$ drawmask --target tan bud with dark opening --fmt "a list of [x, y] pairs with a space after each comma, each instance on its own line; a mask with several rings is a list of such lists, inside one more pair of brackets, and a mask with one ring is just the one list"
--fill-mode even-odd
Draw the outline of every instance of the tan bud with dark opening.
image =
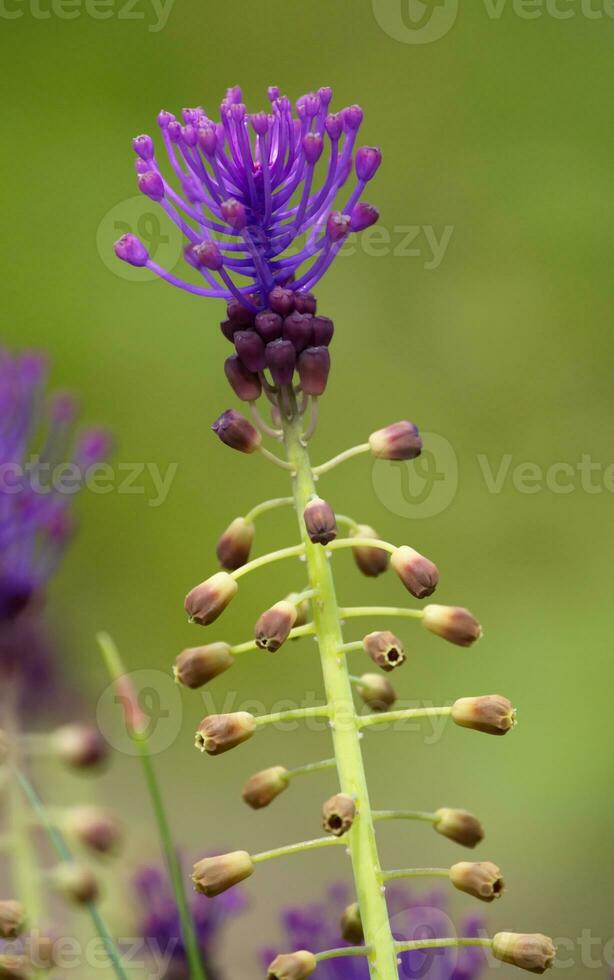
[[288, 788], [289, 778], [287, 769], [281, 766], [277, 766], [255, 773], [246, 783], [242, 792], [243, 801], [255, 810], [267, 807], [283, 792]]
[[236, 517], [218, 540], [216, 553], [221, 566], [228, 571], [234, 571], [243, 565], [248, 561], [255, 534], [255, 528], [253, 524], [246, 521], [244, 517]]
[[[388, 569], [390, 561], [390, 554], [383, 549], [361, 545], [357, 545], [352, 550], [355, 561], [361, 572], [368, 577], [377, 577]], [[350, 537], [379, 539], [378, 532], [368, 525], [358, 525], [351, 532]]]
[[226, 854], [202, 859], [193, 866], [192, 879], [196, 891], [209, 897], [215, 897], [249, 877], [254, 873], [254, 865], [250, 855], [244, 851], [237, 851]]
[[53, 746], [56, 754], [64, 764], [77, 769], [85, 769], [98, 767], [107, 757], [107, 745], [98, 729], [93, 726], [77, 723], [72, 723], [60, 727], [52, 734]]
[[246, 741], [252, 737], [256, 729], [256, 722], [254, 717], [247, 712], [236, 712], [236, 713], [212, 715], [208, 716], [202, 720], [195, 737], [195, 744], [198, 749], [211, 755], [220, 755]]
[[324, 830], [329, 833], [337, 837], [343, 836], [352, 827], [356, 814], [356, 808], [355, 803], [352, 797], [346, 794], [341, 793], [333, 796], [323, 804], [322, 811], [322, 821]]
[[488, 695], [488, 696], [470, 697], [458, 699], [452, 706], [451, 715], [457, 725], [485, 733], [499, 736], [504, 735], [516, 726], [516, 712], [511, 702], [502, 695]]
[[257, 646], [272, 652], [277, 651], [286, 640], [297, 619], [296, 605], [286, 600], [281, 600], [261, 615], [255, 626], [255, 638]]
[[493, 862], [461, 862], [452, 866], [449, 873], [451, 882], [457, 889], [485, 902], [490, 902], [502, 896], [505, 887], [501, 871]]
[[406, 658], [402, 641], [390, 631], [378, 631], [367, 635], [363, 640], [363, 646], [367, 654], [383, 671], [390, 672], [405, 663]]
[[548, 969], [552, 967], [556, 954], [556, 949], [551, 939], [543, 934], [519, 934], [508, 932], [503, 932], [495, 935], [492, 942], [492, 951], [495, 957], [505, 963], [513, 965], [533, 973], [542, 974]]
[[93, 806], [84, 805], [72, 808], [67, 813], [66, 822], [69, 833], [83, 845], [98, 854], [111, 854], [117, 851], [122, 839], [122, 831], [120, 823], [115, 814], [108, 810]]
[[482, 637], [482, 628], [476, 619], [467, 609], [460, 607], [452, 607], [432, 604], [426, 606], [423, 611], [422, 625], [431, 632], [459, 646], [468, 647]]
[[439, 583], [439, 573], [436, 565], [409, 546], [403, 546], [396, 549], [391, 558], [391, 564], [406, 588], [415, 598], [422, 599], [432, 595]]
[[375, 457], [390, 460], [411, 460], [420, 455], [423, 445], [417, 426], [409, 421], [400, 421], [389, 425], [371, 434], [368, 441], [372, 453]]
[[474, 815], [462, 809], [440, 808], [435, 813], [434, 828], [438, 833], [464, 846], [472, 848], [482, 841], [484, 833], [481, 823]]
[[317, 961], [315, 957], [311, 952], [305, 951], [299, 951], [291, 954], [280, 954], [276, 958], [269, 966], [267, 976], [267, 980], [303, 980], [313, 974], [317, 966]]
[[387, 678], [379, 674], [368, 673], [361, 676], [359, 682], [356, 686], [356, 690], [365, 704], [374, 711], [383, 711], [389, 709], [395, 702], [397, 698], [397, 694]]
[[364, 941], [364, 932], [358, 903], [353, 903], [346, 908], [343, 913], [340, 924], [340, 929], [342, 937], [345, 941], [353, 945], [361, 945]]
[[20, 902], [13, 900], [4, 900], [0, 902], [0, 938], [14, 941], [22, 932], [25, 927], [26, 922], [26, 918], [24, 906]]
[[211, 624], [217, 619], [236, 595], [238, 590], [238, 583], [226, 572], [218, 572], [191, 590], [186, 597], [184, 607], [189, 616], [191, 621], [203, 626]]
[[311, 541], [324, 546], [336, 538], [337, 534], [336, 518], [333, 509], [326, 501], [319, 497], [313, 497], [306, 506], [304, 512], [304, 520], [307, 532]]
[[309, 599], [305, 598], [298, 601], [300, 597], [300, 593], [295, 592], [289, 594], [285, 600], [295, 606], [296, 614], [296, 619], [294, 625], [296, 627], [306, 625], [310, 619], [310, 606]]
[[177, 657], [173, 669], [175, 680], [182, 685], [191, 689], [197, 689], [204, 685], [230, 668], [234, 662], [230, 646], [222, 641], [208, 645], [186, 649]]
[[75, 863], [59, 865], [53, 872], [53, 879], [59, 891], [71, 902], [78, 905], [85, 905], [98, 900], [100, 893], [99, 883], [95, 874], [86, 866]]

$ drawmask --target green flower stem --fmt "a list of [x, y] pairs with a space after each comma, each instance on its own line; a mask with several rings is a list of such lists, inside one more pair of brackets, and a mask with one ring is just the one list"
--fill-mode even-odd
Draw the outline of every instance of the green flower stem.
[[403, 942], [397, 942], [396, 947], [398, 953], [424, 949], [431, 949], [451, 947], [460, 947], [477, 946], [491, 948], [493, 944], [493, 940], [486, 938], [477, 938], [452, 937], [448, 938], [416, 940]]
[[424, 614], [423, 610], [400, 607], [376, 606], [361, 606], [359, 607], [348, 607], [339, 609], [339, 614], [342, 619], [385, 616], [404, 617], [418, 619], [422, 619]]
[[[347, 460], [359, 455], [370, 452], [370, 447], [369, 443], [365, 443], [353, 447], [341, 453], [324, 463], [312, 469], [312, 475], [318, 477], [334, 468]], [[316, 492], [314, 487], [312, 493]]]
[[[301, 440], [300, 421], [295, 417], [283, 421], [287, 456], [295, 471], [294, 496], [300, 531], [304, 545], [309, 583], [319, 593], [312, 607], [318, 640], [341, 791], [356, 799], [358, 815], [347, 837], [366, 942], [370, 949], [370, 968], [372, 980], [398, 980], [397, 959], [385, 898], [379, 878], [380, 864], [361, 749], [358, 721], [345, 659], [338, 654], [344, 642], [332, 571], [326, 549], [310, 542], [302, 517], [305, 507], [316, 491], [315, 480], [308, 453]], [[353, 449], [318, 469], [323, 473], [344, 459], [369, 450], [366, 445]]]
[[278, 440], [283, 437], [282, 431], [271, 427], [261, 416], [255, 401], [250, 402], [250, 407], [254, 421], [258, 428], [265, 434], [273, 438]]
[[306, 775], [329, 769], [335, 768], [336, 764], [336, 760], [331, 758], [292, 769], [286, 772], [286, 778], [291, 779], [299, 776]]
[[[207, 980], [186, 895], [182, 870], [174, 844], [172, 833], [152, 760], [147, 733], [129, 727], [129, 734], [137, 749], [149, 793], [172, 888], [180, 919], [182, 933], [192, 980]], [[98, 634], [98, 641], [111, 677], [117, 682], [125, 677], [126, 672], [114, 642], [108, 634]]]
[[335, 846], [339, 846], [346, 843], [343, 839], [336, 837], [325, 837], [285, 846], [256, 854], [251, 856], [252, 860], [255, 864], [262, 863], [269, 860], [318, 849]]
[[231, 573], [231, 577], [237, 580], [252, 571], [265, 566], [270, 563], [288, 558], [303, 556], [305, 549], [305, 545], [301, 544], [292, 546], [269, 553], [252, 560]]
[[269, 461], [282, 468], [288, 470], [292, 470], [293, 468], [290, 464], [276, 456], [276, 455], [272, 453], [264, 446], [260, 445], [257, 451]]
[[269, 714], [258, 717], [255, 720], [257, 728], [272, 724], [294, 720], [300, 720], [315, 717], [323, 717], [330, 718], [330, 710], [327, 705], [308, 708], [293, 709]]
[[246, 514], [244, 519], [248, 523], [252, 523], [261, 515], [269, 511], [286, 506], [292, 506], [294, 502], [293, 497], [285, 497], [281, 498], [276, 498], [264, 501], [254, 507]]
[[342, 538], [331, 541], [326, 547], [330, 551], [350, 548], [363, 547], [373, 548], [386, 551], [392, 554], [397, 550], [397, 546], [379, 539], [356, 536], [352, 538]]
[[335, 513], [336, 521], [338, 525], [346, 526], [353, 530], [355, 530], [360, 526], [359, 523], [352, 518], [348, 516], [341, 514]]
[[347, 653], [357, 651], [364, 651], [364, 646], [363, 641], [352, 641], [354, 642], [347, 643], [340, 647], [339, 652]]
[[347, 957], [366, 956], [370, 955], [371, 951], [370, 947], [366, 946], [356, 946], [354, 947], [345, 947], [326, 951], [316, 954], [315, 958], [318, 963], [337, 958]]
[[[315, 628], [313, 623], [294, 628], [289, 635], [288, 639], [296, 639], [301, 637], [310, 636], [315, 634]], [[234, 655], [250, 652], [259, 648], [254, 639], [231, 647], [231, 653]]]
[[358, 728], [363, 728], [375, 725], [407, 719], [434, 717], [441, 717], [450, 716], [452, 709], [451, 705], [444, 707], [430, 707], [411, 709], [401, 709], [393, 711], [362, 716], [358, 720]]
[[421, 811], [405, 810], [386, 810], [384, 811], [373, 811], [373, 817], [375, 821], [398, 820], [414, 820], [423, 821], [431, 823], [435, 822], [437, 818], [435, 814]]
[[[53, 847], [62, 863], [70, 865], [73, 861], [72, 855], [63, 837], [49, 816], [33, 785], [21, 770], [16, 769], [16, 778], [25, 796], [45, 830]], [[121, 957], [104, 919], [95, 903], [91, 901], [86, 903], [86, 907], [96, 930], [103, 944], [117, 977], [121, 980], [129, 980], [121, 962]]]
[[449, 869], [445, 868], [413, 868], [411, 869], [398, 869], [387, 871], [381, 871], [379, 878], [383, 882], [418, 877], [442, 877], [449, 878]]

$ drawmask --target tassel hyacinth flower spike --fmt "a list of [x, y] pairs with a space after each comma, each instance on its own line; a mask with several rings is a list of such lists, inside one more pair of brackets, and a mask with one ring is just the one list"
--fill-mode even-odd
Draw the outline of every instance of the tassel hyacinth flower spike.
[[[242, 793], [248, 806], [263, 809], [288, 788], [295, 777], [336, 768], [340, 791], [322, 804], [321, 819], [326, 835], [254, 855], [242, 850], [201, 860], [192, 870], [195, 890], [213, 897], [253, 875], [262, 862], [338, 845], [348, 849], [356, 893], [354, 945], [315, 954], [306, 950], [277, 955], [268, 969], [269, 980], [300, 980], [313, 974], [320, 962], [346, 956], [366, 957], [373, 980], [398, 980], [398, 957], [411, 948], [485, 946], [498, 959], [540, 974], [554, 961], [554, 946], [545, 936], [500, 933], [492, 939], [469, 936], [395, 942], [384, 893], [387, 881], [418, 876], [447, 878], [454, 887], [486, 903], [501, 897], [504, 887], [500, 869], [491, 861], [459, 862], [445, 868], [381, 868], [375, 825], [387, 819], [419, 819], [461, 846], [474, 847], [484, 836], [479, 821], [466, 811], [442, 807], [431, 813], [372, 809], [361, 748], [361, 737], [381, 722], [446, 715], [459, 726], [502, 736], [515, 726], [515, 711], [509, 700], [499, 694], [460, 698], [453, 705], [393, 710], [396, 693], [387, 676], [406, 660], [402, 641], [378, 623], [387, 617], [408, 618], [447, 641], [468, 648], [481, 637], [481, 626], [467, 608], [439, 606], [431, 598], [440, 580], [436, 564], [409, 546], [381, 541], [373, 528], [338, 513], [319, 492], [328, 471], [362, 453], [381, 459], [410, 461], [419, 456], [423, 444], [416, 424], [402, 420], [370, 434], [364, 442], [314, 467], [307, 446], [316, 428], [318, 399], [327, 388], [333, 321], [319, 314], [312, 289], [331, 264], [347, 237], [375, 223], [379, 212], [361, 197], [382, 162], [379, 148], [356, 145], [363, 114], [357, 105], [332, 113], [330, 88], [299, 98], [295, 106], [275, 88], [269, 89], [270, 111], [248, 114], [239, 88], [231, 88], [222, 104], [218, 123], [199, 108], [185, 109], [182, 122], [165, 111], [157, 117], [177, 189], [165, 178], [149, 135], [134, 140], [139, 188], [161, 206], [186, 236], [185, 261], [202, 279], [196, 286], [157, 267], [135, 236], [126, 235], [115, 245], [118, 258], [151, 271], [193, 293], [227, 300], [227, 316], [220, 328], [234, 348], [224, 367], [235, 395], [250, 408], [251, 419], [233, 408], [222, 413], [212, 427], [221, 442], [244, 454], [259, 454], [287, 473], [292, 494], [266, 501], [232, 521], [217, 545], [221, 569], [191, 590], [184, 603], [191, 622], [209, 628], [237, 596], [241, 579], [274, 562], [302, 558], [307, 580], [302, 592], [281, 598], [258, 618], [253, 639], [233, 645], [214, 636], [180, 654], [174, 667], [177, 681], [197, 689], [233, 666], [237, 658], [259, 647], [283, 657], [288, 640], [315, 636], [321, 659], [325, 696], [321, 705], [256, 717], [246, 712], [206, 716], [196, 732], [196, 747], [210, 755], [223, 754], [278, 722], [316, 717], [329, 721], [334, 756], [291, 771], [278, 764], [251, 777]], [[378, 576], [391, 567], [407, 591], [422, 605], [342, 607], [337, 598], [333, 569], [335, 552], [350, 548], [363, 575]], [[288, 505], [297, 511], [299, 542], [250, 560], [256, 521], [266, 512]], [[365, 618], [369, 630], [360, 642], [345, 641], [343, 622]], [[367, 653], [369, 671], [354, 677], [347, 664], [354, 650]], [[263, 394], [270, 404], [268, 421], [256, 404]], [[354, 696], [373, 710], [362, 715]]]

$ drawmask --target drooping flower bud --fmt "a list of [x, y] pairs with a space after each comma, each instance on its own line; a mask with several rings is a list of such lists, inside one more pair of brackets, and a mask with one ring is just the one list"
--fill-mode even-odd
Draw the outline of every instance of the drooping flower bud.
[[247, 712], [236, 712], [228, 714], [211, 715], [204, 718], [200, 724], [195, 739], [196, 748], [210, 755], [220, 755], [250, 739], [256, 731], [256, 725], [255, 718]]
[[354, 232], [360, 232], [374, 225], [379, 219], [379, 212], [377, 208], [365, 202], [361, 202], [353, 208], [350, 217], [350, 229]]
[[137, 183], [140, 191], [152, 200], [158, 202], [162, 201], [165, 195], [164, 183], [159, 173], [155, 171], [150, 170], [139, 175]]
[[305, 951], [299, 951], [289, 954], [280, 954], [275, 959], [268, 967], [267, 980], [304, 980], [315, 972], [317, 965], [317, 961], [315, 957], [311, 952]]
[[376, 631], [365, 636], [363, 640], [363, 646], [367, 654], [382, 670], [389, 672], [402, 665], [406, 659], [404, 648], [401, 640], [390, 631]]
[[256, 316], [255, 323], [255, 328], [265, 344], [269, 343], [280, 338], [282, 335], [283, 321], [281, 316], [277, 313], [269, 310], [260, 313]]
[[303, 392], [308, 395], [319, 396], [323, 394], [326, 388], [330, 369], [330, 355], [327, 346], [319, 346], [317, 347], [309, 347], [302, 351], [298, 358], [297, 367]]
[[0, 902], [0, 938], [14, 941], [22, 932], [25, 927], [26, 921], [25, 909], [20, 902], [12, 900], [4, 900]]
[[[353, 556], [358, 567], [363, 574], [369, 577], [377, 577], [388, 569], [390, 561], [390, 556], [388, 552], [380, 548], [372, 548], [362, 545], [352, 548]], [[359, 525], [351, 531], [350, 537], [379, 539], [379, 535], [373, 528], [367, 525]]]
[[176, 659], [173, 669], [175, 680], [182, 685], [191, 689], [198, 689], [230, 668], [234, 662], [230, 646], [223, 642], [218, 642], [209, 645], [185, 649]]
[[296, 362], [296, 351], [292, 342], [288, 340], [279, 339], [267, 344], [265, 352], [266, 364], [270, 371], [275, 385], [279, 387], [285, 387], [291, 383]]
[[186, 597], [184, 607], [189, 616], [191, 621], [203, 626], [209, 625], [217, 619], [235, 596], [238, 590], [238, 583], [226, 572], [218, 572], [191, 590]]
[[358, 903], [353, 903], [346, 908], [343, 913], [340, 924], [340, 929], [341, 935], [344, 940], [352, 945], [362, 945], [364, 941], [364, 932]]
[[481, 823], [473, 814], [461, 809], [440, 808], [435, 813], [434, 829], [442, 835], [464, 846], [472, 848], [482, 841], [484, 833]]
[[261, 615], [255, 626], [255, 638], [257, 646], [271, 652], [277, 651], [287, 639], [290, 632], [296, 622], [297, 616], [297, 610], [294, 604], [286, 600], [281, 600]]
[[195, 891], [208, 897], [213, 898], [246, 879], [254, 873], [255, 868], [250, 855], [244, 851], [237, 851], [226, 854], [202, 859], [194, 864], [191, 878], [194, 884]]
[[360, 681], [356, 687], [358, 694], [366, 705], [374, 711], [384, 711], [388, 709], [395, 703], [397, 696], [395, 691], [388, 679], [379, 674], [367, 673], [360, 677]]
[[218, 540], [216, 551], [217, 557], [222, 567], [229, 571], [234, 571], [243, 565], [248, 561], [255, 534], [255, 529], [253, 523], [247, 522], [244, 517], [236, 517]]
[[296, 352], [299, 353], [307, 347], [311, 345], [313, 333], [313, 319], [310, 313], [302, 313], [296, 310], [283, 319], [283, 335], [284, 339], [292, 343]]
[[334, 334], [334, 323], [330, 318], [323, 316], [313, 316], [312, 321], [312, 344], [314, 347], [325, 346], [329, 346]]
[[482, 637], [482, 628], [476, 619], [467, 609], [460, 607], [450, 607], [432, 604], [425, 607], [423, 611], [422, 625], [431, 632], [459, 646], [468, 647]]
[[503, 894], [505, 887], [500, 869], [493, 862], [461, 862], [452, 866], [449, 873], [451, 882], [457, 889], [486, 902], [491, 902]]
[[147, 249], [136, 236], [128, 233], [122, 236], [114, 245], [114, 250], [117, 257], [121, 260], [136, 267], [142, 267], [146, 265], [149, 260], [149, 255]]
[[212, 424], [212, 430], [217, 434], [221, 441], [230, 447], [244, 453], [251, 454], [261, 446], [262, 437], [259, 431], [240, 413], [233, 409], [228, 409]]
[[218, 271], [223, 268], [224, 263], [223, 256], [214, 241], [205, 241], [193, 247], [192, 253], [197, 265], [212, 271]]
[[419, 456], [423, 448], [423, 444], [417, 427], [414, 423], [407, 421], [400, 421], [390, 425], [371, 434], [368, 441], [373, 455], [378, 458], [390, 460], [410, 460]]
[[53, 735], [53, 744], [55, 752], [62, 762], [71, 767], [79, 769], [85, 769], [97, 767], [107, 758], [107, 745], [98, 729], [89, 725], [77, 723], [73, 723], [59, 727]]
[[56, 886], [66, 899], [78, 905], [84, 905], [98, 900], [100, 893], [99, 883], [97, 878], [91, 870], [85, 866], [74, 863], [66, 863], [56, 868], [53, 872], [53, 879]]
[[289, 784], [288, 770], [281, 766], [276, 766], [256, 773], [247, 781], [242, 790], [242, 798], [252, 809], [260, 809], [266, 807], [283, 792], [288, 788]]
[[492, 942], [492, 953], [499, 960], [537, 974], [542, 974], [548, 969], [552, 967], [556, 954], [556, 949], [551, 939], [543, 934], [520, 934], [508, 932], [502, 932], [495, 935]]
[[317, 302], [315, 296], [311, 293], [298, 291], [294, 293], [294, 307], [297, 312], [303, 314], [316, 314]]
[[98, 854], [109, 854], [116, 851], [121, 841], [122, 833], [120, 824], [116, 816], [110, 811], [94, 806], [87, 806], [72, 807], [67, 816], [67, 826], [70, 833], [83, 845]]
[[287, 316], [294, 308], [294, 295], [292, 291], [277, 285], [271, 292], [268, 297], [269, 305], [272, 311], [282, 316]]
[[307, 532], [311, 541], [324, 546], [336, 538], [337, 530], [335, 514], [330, 505], [320, 497], [313, 497], [305, 508], [303, 516]]
[[346, 794], [341, 793], [333, 796], [323, 804], [322, 811], [322, 824], [325, 831], [337, 837], [343, 836], [352, 826], [356, 815], [356, 808], [355, 803], [352, 797]]
[[224, 366], [225, 373], [230, 385], [237, 396], [240, 400], [249, 402], [257, 400], [261, 396], [262, 386], [261, 381], [257, 374], [249, 371], [243, 364], [238, 355], [232, 355], [226, 359]]
[[252, 311], [237, 299], [231, 299], [227, 305], [227, 315], [229, 320], [238, 325], [247, 327], [253, 325], [254, 321], [254, 315]]
[[259, 333], [253, 330], [239, 330], [234, 334], [233, 339], [238, 356], [245, 367], [252, 372], [259, 372], [265, 369], [265, 344]]
[[391, 557], [391, 564], [406, 588], [414, 597], [421, 599], [432, 595], [436, 588], [439, 580], [439, 573], [435, 564], [410, 547], [402, 546], [395, 550]]
[[451, 716], [457, 725], [493, 735], [504, 735], [516, 725], [516, 712], [509, 700], [502, 695], [488, 695], [490, 696], [470, 697], [458, 699], [452, 706]]

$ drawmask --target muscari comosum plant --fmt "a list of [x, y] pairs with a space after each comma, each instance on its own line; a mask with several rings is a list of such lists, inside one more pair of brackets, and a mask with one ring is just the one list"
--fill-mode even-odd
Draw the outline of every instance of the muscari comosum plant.
[[[361, 642], [345, 642], [343, 622], [355, 618], [410, 617], [441, 638], [467, 648], [481, 637], [481, 628], [469, 610], [430, 603], [421, 608], [341, 607], [336, 596], [332, 553], [350, 548], [362, 573], [376, 577], [391, 565], [408, 591], [419, 601], [431, 597], [439, 581], [437, 566], [411, 548], [382, 542], [372, 528], [335, 513], [316, 488], [316, 481], [342, 462], [363, 453], [390, 460], [413, 460], [423, 447], [417, 426], [405, 420], [371, 434], [365, 442], [316, 467], [311, 462], [307, 446], [316, 426], [318, 401], [328, 383], [333, 322], [317, 312], [313, 289], [349, 237], [378, 221], [378, 210], [360, 199], [382, 162], [379, 148], [355, 146], [363, 114], [358, 105], [330, 113], [331, 89], [323, 88], [298, 100], [295, 107], [275, 88], [269, 89], [270, 111], [248, 115], [239, 88], [232, 88], [221, 105], [221, 122], [213, 122], [201, 108], [183, 109], [183, 122], [163, 111], [157, 119], [179, 191], [163, 175], [151, 136], [134, 139], [138, 188], [161, 206], [186, 237], [185, 258], [202, 283], [182, 281], [156, 264], [138, 238], [127, 234], [115, 245], [118, 257], [194, 294], [227, 300], [227, 318], [220, 327], [234, 349], [224, 366], [235, 395], [249, 407], [252, 419], [231, 408], [212, 425], [221, 442], [245, 454], [259, 453], [288, 473], [292, 496], [266, 501], [232, 522], [219, 541], [217, 552], [222, 569], [190, 591], [184, 604], [192, 623], [209, 628], [237, 595], [241, 578], [271, 563], [299, 556], [305, 560], [306, 591], [283, 598], [257, 620], [254, 639], [239, 645], [213, 642], [184, 651], [176, 660], [175, 675], [186, 687], [199, 688], [232, 666], [237, 656], [259, 647], [276, 653], [288, 639], [314, 635], [319, 648], [325, 691], [324, 704], [258, 717], [242, 712], [204, 717], [196, 736], [196, 747], [214, 757], [249, 739], [266, 726], [291, 719], [325, 718], [330, 726], [335, 757], [291, 772], [278, 765], [255, 775], [244, 788], [244, 799], [254, 808], [266, 807], [298, 774], [336, 767], [340, 792], [323, 804], [324, 837], [257, 854], [239, 851], [200, 861], [192, 870], [196, 890], [213, 897], [253, 874], [262, 861], [341, 844], [351, 858], [357, 901], [345, 914], [340, 934], [354, 944], [314, 955], [306, 950], [279, 955], [269, 967], [269, 980], [299, 980], [312, 974], [320, 961], [341, 956], [367, 956], [372, 978], [398, 978], [397, 956], [406, 949], [477, 944], [489, 948], [496, 958], [539, 974], [552, 964], [555, 949], [548, 937], [504, 932], [489, 938], [424, 939], [400, 944], [392, 936], [385, 896], [385, 882], [404, 877], [443, 876], [459, 889], [488, 903], [501, 895], [504, 886], [498, 866], [488, 861], [455, 863], [451, 868], [382, 869], [374, 830], [379, 820], [413, 818], [430, 822], [438, 832], [470, 848], [483, 838], [479, 820], [464, 811], [442, 807], [433, 813], [377, 811], [371, 807], [360, 737], [379, 723], [430, 715], [449, 716], [459, 726], [499, 736], [513, 729], [516, 714], [509, 700], [498, 695], [459, 698], [452, 706], [390, 710], [396, 695], [386, 676], [371, 671], [353, 678], [348, 667], [348, 653], [361, 647], [385, 673], [400, 667], [405, 659], [401, 641], [388, 631], [369, 632]], [[255, 521], [263, 512], [288, 504], [296, 508], [300, 542], [251, 560]], [[283, 447], [284, 459], [262, 444], [266, 436]], [[355, 707], [354, 692], [373, 710], [363, 715]], [[353, 187], [337, 208], [337, 197], [353, 176]], [[270, 419], [265, 421], [257, 403], [269, 403]], [[318, 162], [324, 161], [321, 177], [316, 177]], [[338, 537], [338, 524], [348, 531]]]

